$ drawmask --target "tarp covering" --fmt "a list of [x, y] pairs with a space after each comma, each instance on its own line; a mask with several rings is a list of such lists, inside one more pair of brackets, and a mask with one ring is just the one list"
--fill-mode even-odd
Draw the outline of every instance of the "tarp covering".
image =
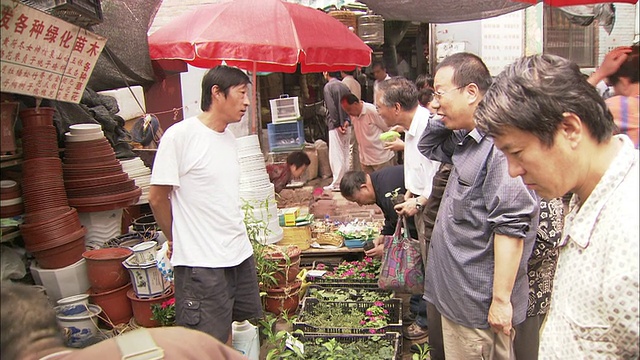
[[[107, 43], [101, 55], [89, 80], [88, 87], [95, 91], [111, 90], [129, 85], [151, 85], [155, 79], [149, 55], [147, 32], [151, 23], [163, 0], [101, 0], [104, 23], [93, 26], [90, 30], [107, 38]], [[117, 63], [117, 69], [113, 62]]]
[[382, 16], [387, 20], [398, 20], [413, 21], [425, 23], [445, 23], [476, 20], [493, 17], [501, 15], [531, 6], [530, 3], [517, 2], [510, 0], [459, 0], [453, 1], [431, 0], [359, 0], [367, 5], [369, 9]]

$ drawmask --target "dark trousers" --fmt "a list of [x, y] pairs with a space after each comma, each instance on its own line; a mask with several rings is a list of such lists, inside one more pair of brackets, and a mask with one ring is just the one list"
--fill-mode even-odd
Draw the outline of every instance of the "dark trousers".
[[410, 312], [416, 315], [415, 319], [415, 323], [422, 328], [428, 328], [427, 313], [428, 311], [426, 302], [423, 298], [423, 295], [419, 294], [415, 294], [410, 297]]
[[517, 360], [538, 360], [539, 334], [541, 326], [547, 314], [544, 314], [535, 316], [526, 318], [524, 322], [515, 326], [514, 350]]

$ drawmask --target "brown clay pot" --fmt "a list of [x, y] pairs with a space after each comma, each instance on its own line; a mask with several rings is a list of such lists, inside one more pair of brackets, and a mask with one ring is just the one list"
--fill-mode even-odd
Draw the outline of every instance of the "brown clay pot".
[[64, 185], [67, 190], [75, 189], [79, 189], [104, 185], [129, 180], [129, 177], [127, 173], [121, 173], [109, 176], [92, 178], [80, 180], [65, 180]]
[[106, 325], [116, 325], [128, 322], [132, 318], [133, 314], [131, 303], [127, 296], [127, 292], [133, 287], [130, 282], [118, 288], [102, 292], [98, 292], [94, 289], [90, 289], [88, 292], [90, 298], [90, 302], [99, 306], [103, 309], [103, 313], [111, 323]]
[[82, 259], [82, 254], [85, 250], [85, 239], [86, 231], [83, 227], [81, 232], [77, 232], [69, 235], [52, 244], [46, 244], [40, 245], [35, 249], [28, 249], [35, 257], [38, 263], [42, 269], [56, 269], [65, 267], [73, 264]]
[[112, 290], [120, 287], [130, 282], [130, 278], [128, 272], [122, 264], [124, 260], [133, 254], [132, 250], [125, 248], [106, 248], [86, 251], [81, 255], [86, 259], [87, 269], [87, 274], [93, 291], [100, 292]]
[[127, 296], [131, 302], [134, 317], [136, 322], [143, 327], [158, 327], [160, 324], [156, 321], [152, 319], [152, 311], [151, 304], [161, 304], [164, 302], [169, 300], [174, 297], [174, 288], [170, 286], [169, 290], [159, 297], [144, 299], [138, 298], [132, 288], [127, 292]]
[[25, 223], [29, 224], [45, 222], [53, 219], [61, 215], [62, 215], [71, 210], [71, 208], [67, 206], [62, 206], [64, 207], [51, 208], [35, 212], [25, 214]]
[[0, 218], [9, 218], [20, 215], [24, 213], [24, 202], [23, 204], [22, 202], [17, 204], [5, 206], [0, 206]]
[[19, 115], [22, 121], [23, 128], [26, 128], [34, 126], [53, 126], [53, 116], [56, 109], [49, 107], [41, 107], [39, 108], [31, 108], [20, 111]]
[[293, 314], [296, 310], [298, 306], [300, 297], [299, 294], [302, 283], [301, 281], [297, 281], [285, 287], [274, 288], [265, 290], [267, 294], [265, 297], [265, 310], [279, 316], [284, 310], [289, 314]]

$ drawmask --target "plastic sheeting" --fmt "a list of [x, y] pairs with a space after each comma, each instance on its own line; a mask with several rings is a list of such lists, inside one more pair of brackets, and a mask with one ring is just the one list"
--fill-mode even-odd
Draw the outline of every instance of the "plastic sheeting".
[[525, 8], [533, 4], [523, 3], [510, 0], [463, 0], [449, 1], [423, 0], [419, 1], [411, 0], [359, 0], [363, 3], [367, 5], [369, 9], [382, 16], [387, 20], [398, 20], [413, 21], [425, 23], [446, 23], [475, 20], [494, 17]]

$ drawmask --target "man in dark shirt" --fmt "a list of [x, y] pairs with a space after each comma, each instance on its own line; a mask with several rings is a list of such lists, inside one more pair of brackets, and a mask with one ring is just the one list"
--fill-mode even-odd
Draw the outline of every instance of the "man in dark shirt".
[[342, 178], [345, 173], [349, 168], [349, 153], [350, 137], [349, 116], [340, 105], [340, 101], [343, 96], [350, 93], [349, 88], [337, 78], [341, 75], [339, 72], [323, 72], [324, 76], [327, 81], [323, 89], [324, 99], [328, 112], [327, 122], [329, 138], [329, 160], [333, 178], [332, 183], [324, 188], [326, 190], [339, 191], [339, 185]]
[[[345, 174], [340, 184], [340, 190], [343, 197], [348, 200], [363, 205], [375, 204], [381, 208], [385, 218], [385, 222], [383, 228], [379, 237], [374, 240], [374, 248], [365, 252], [366, 256], [382, 256], [383, 250], [383, 239], [384, 235], [393, 235], [398, 219], [398, 215], [394, 208], [394, 203], [392, 198], [392, 194], [397, 194], [399, 199], [404, 199], [403, 195], [406, 191], [404, 184], [404, 173], [403, 166], [399, 165], [381, 169], [370, 174], [360, 171], [350, 171]], [[410, 236], [417, 239], [417, 230], [416, 230], [413, 217], [407, 217]]]

